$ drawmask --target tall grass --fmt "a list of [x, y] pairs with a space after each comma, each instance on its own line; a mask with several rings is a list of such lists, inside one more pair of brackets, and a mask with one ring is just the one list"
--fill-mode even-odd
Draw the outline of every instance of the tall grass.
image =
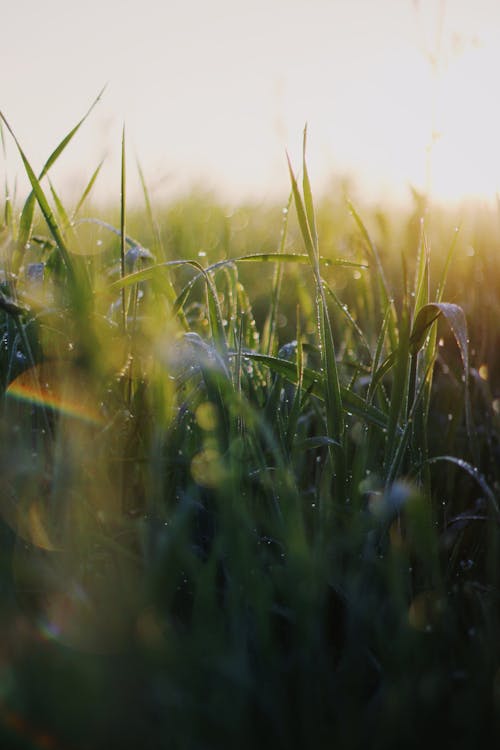
[[[209, 216], [220, 225], [208, 251], [193, 232], [203, 207], [172, 208], [165, 232], [160, 230], [141, 170], [146, 220], [126, 219], [125, 132], [122, 141], [122, 174], [119, 228], [96, 217], [80, 217], [101, 167], [91, 175], [74, 211], [66, 209], [48, 175], [84, 120], [64, 138], [37, 175], [3, 115], [33, 189], [18, 215], [6, 183], [0, 306], [2, 402], [2, 623], [5, 679], [0, 705], [5, 742], [35, 745], [44, 732], [60, 747], [327, 747], [413, 747], [438, 734], [462, 748], [499, 732], [497, 413], [487, 381], [471, 363], [481, 343], [471, 342], [461, 300], [446, 298], [447, 278], [457, 266], [455, 232], [436, 276], [424, 224], [396, 270], [352, 203], [344, 206], [345, 248], [341, 254], [321, 243], [337, 231], [314, 200], [307, 170], [305, 133], [300, 184], [290, 159], [291, 194], [273, 245], [236, 237], [218, 207]], [[152, 239], [151, 250], [126, 232], [132, 226]]]

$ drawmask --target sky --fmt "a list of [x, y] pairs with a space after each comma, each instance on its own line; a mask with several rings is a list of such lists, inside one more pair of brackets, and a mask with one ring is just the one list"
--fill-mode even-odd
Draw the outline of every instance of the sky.
[[[136, 197], [140, 190], [135, 165], [139, 159], [153, 198], [159, 200], [197, 186], [212, 189], [228, 201], [286, 199], [289, 189], [285, 149], [299, 168], [303, 125], [308, 123], [308, 160], [312, 183], [318, 193], [349, 173], [362, 197], [376, 202], [387, 199], [403, 202], [410, 197], [410, 184], [439, 200], [457, 201], [470, 196], [492, 200], [500, 188], [500, 101], [496, 82], [500, 68], [500, 3], [496, 0], [222, 0], [89, 0], [79, 3], [69, 0], [17, 0], [3, 7], [0, 46], [0, 107], [36, 170], [83, 114], [104, 85], [108, 86], [99, 104], [53, 170], [53, 180], [62, 195], [78, 195], [101, 159], [105, 159], [96, 195], [104, 200], [118, 200], [121, 129], [126, 126], [128, 189]], [[22, 168], [9, 141], [6, 167], [11, 181], [17, 174], [22, 192]]]

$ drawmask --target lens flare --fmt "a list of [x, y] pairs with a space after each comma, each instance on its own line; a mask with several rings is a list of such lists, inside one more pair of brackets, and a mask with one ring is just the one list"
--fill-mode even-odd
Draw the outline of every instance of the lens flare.
[[89, 382], [75, 367], [68, 365], [62, 368], [50, 362], [45, 362], [25, 371], [9, 384], [6, 393], [7, 397], [37, 405], [56, 411], [62, 414], [96, 424], [102, 423], [102, 417], [95, 402], [92, 398], [92, 390], [89, 386]]

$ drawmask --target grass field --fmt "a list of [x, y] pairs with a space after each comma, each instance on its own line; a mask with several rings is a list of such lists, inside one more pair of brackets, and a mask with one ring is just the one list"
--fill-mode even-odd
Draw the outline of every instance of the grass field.
[[498, 216], [478, 209], [458, 217], [427, 208], [419, 195], [408, 217], [384, 208], [364, 212], [336, 193], [314, 202], [304, 153], [302, 164], [290, 164], [290, 196], [284, 206], [225, 207], [199, 193], [159, 210], [152, 208], [143, 174], [144, 208], [126, 208], [126, 147], [123, 139], [121, 195], [117, 193], [116, 216], [101, 216], [91, 201], [95, 172], [76, 206], [67, 207], [50, 180], [50, 171], [82, 123], [69, 133], [37, 176], [4, 119], [2, 140], [16, 143], [33, 191], [17, 205], [6, 177], [1, 234], [0, 350], [1, 422], [0, 730], [3, 747], [76, 748], [416, 748], [433, 739], [463, 749], [500, 738], [499, 475], [500, 365], [499, 361]]

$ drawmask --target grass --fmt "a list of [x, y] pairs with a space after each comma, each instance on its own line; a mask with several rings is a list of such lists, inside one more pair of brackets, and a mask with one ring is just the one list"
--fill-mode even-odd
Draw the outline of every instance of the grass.
[[[86, 118], [62, 140], [37, 176], [4, 117], [33, 189], [20, 211], [13, 205], [6, 180], [2, 234], [2, 281], [0, 303], [2, 585], [0, 722], [4, 745], [15, 747], [133, 748], [308, 747], [379, 748], [416, 747], [433, 737], [466, 748], [499, 734], [500, 651], [499, 646], [498, 369], [494, 311], [498, 308], [494, 274], [487, 276], [493, 232], [485, 217], [476, 230], [474, 256], [464, 255], [460, 235], [442, 221], [431, 232], [449, 251], [431, 252], [428, 228], [413, 217], [405, 225], [380, 212], [365, 219], [355, 206], [314, 200], [307, 170], [305, 133], [300, 184], [290, 159], [291, 196], [284, 211], [237, 209], [229, 219], [223, 208], [195, 195], [156, 218], [141, 169], [145, 212], [126, 211], [126, 140], [123, 132], [121, 197], [117, 222], [82, 215], [101, 167], [92, 174], [74, 211], [67, 210], [50, 180], [50, 170]], [[470, 287], [470, 259], [487, 281], [480, 294]], [[405, 247], [402, 259], [396, 258], [392, 246]]]

